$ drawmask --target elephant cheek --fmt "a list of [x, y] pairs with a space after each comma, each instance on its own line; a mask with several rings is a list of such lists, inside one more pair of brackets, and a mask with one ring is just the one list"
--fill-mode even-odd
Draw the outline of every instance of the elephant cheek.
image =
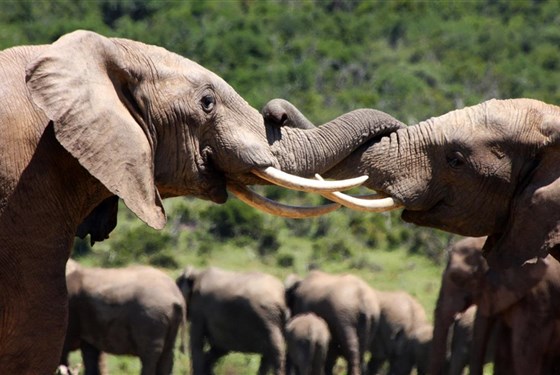
[[[212, 201], [216, 203], [224, 203], [227, 199], [226, 183], [225, 178], [221, 172], [214, 168], [211, 162], [209, 163], [201, 158], [192, 159], [191, 158], [174, 163], [158, 161], [156, 168], [156, 184], [159, 192], [162, 198], [167, 198], [179, 196], [194, 196], [198, 198]], [[165, 160], [178, 160], [173, 158]]]

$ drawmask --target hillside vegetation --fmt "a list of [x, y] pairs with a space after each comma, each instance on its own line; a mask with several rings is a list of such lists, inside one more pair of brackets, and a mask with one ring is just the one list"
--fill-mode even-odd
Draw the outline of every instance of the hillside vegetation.
[[[392, 1], [327, 0], [321, 1], [260, 1], [70, 0], [46, 1], [0, 1], [0, 49], [23, 44], [50, 43], [63, 34], [79, 28], [93, 30], [108, 36], [129, 38], [161, 46], [196, 61], [223, 77], [255, 108], [261, 108], [270, 98], [281, 97], [291, 100], [315, 123], [320, 124], [350, 110], [366, 107], [382, 110], [409, 124], [491, 98], [529, 97], [552, 103], [560, 103], [560, 2], [539, 0], [437, 1], [396, 0]], [[91, 247], [87, 241], [76, 241], [73, 257], [89, 265], [118, 266], [130, 263], [144, 263], [163, 268], [175, 276], [187, 263], [199, 266], [216, 265], [233, 269], [260, 269], [282, 278], [292, 272], [303, 274], [312, 266], [335, 272], [358, 273], [375, 287], [382, 289], [405, 289], [418, 297], [431, 315], [439, 285], [439, 279], [445, 256], [444, 248], [457, 237], [442, 232], [408, 225], [399, 220], [399, 213], [369, 214], [342, 209], [317, 219], [289, 220], [264, 215], [234, 199], [221, 206], [190, 198], [174, 198], [165, 203], [169, 219], [166, 229], [158, 232], [151, 230], [121, 205], [118, 225], [109, 239]], [[223, 361], [220, 374], [239, 374], [256, 372], [256, 359], [251, 356], [240, 356]], [[270, 187], [260, 187], [270, 197], [294, 204], [319, 204], [320, 198]], [[110, 365], [116, 373], [135, 373], [136, 363], [112, 359]], [[188, 357], [179, 355], [177, 369], [180, 374], [188, 365]]]

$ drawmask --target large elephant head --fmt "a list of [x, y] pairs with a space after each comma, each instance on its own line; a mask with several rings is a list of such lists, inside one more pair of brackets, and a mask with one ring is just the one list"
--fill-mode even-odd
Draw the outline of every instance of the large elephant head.
[[[536, 256], [543, 257], [560, 245], [560, 108], [530, 99], [491, 100], [475, 106], [454, 111], [396, 131], [378, 142], [363, 146], [325, 175], [339, 178], [364, 174], [370, 177], [365, 185], [391, 197], [405, 208], [401, 217], [406, 221], [467, 236], [489, 236], [485, 249], [490, 264], [505, 267], [520, 264]], [[277, 101], [272, 108], [306, 127], [309, 123], [291, 105], [284, 103], [285, 111], [279, 111]]]
[[[80, 163], [112, 193], [122, 198], [128, 207], [150, 226], [162, 228], [165, 218], [160, 198], [184, 195], [196, 196], [221, 203], [227, 199], [226, 187], [227, 183], [268, 183], [266, 172], [271, 167], [302, 176], [328, 170], [367, 139], [400, 127], [401, 123], [388, 116], [362, 116], [367, 122], [360, 122], [349, 114], [344, 124], [337, 123], [310, 134], [294, 128], [265, 127], [262, 116], [236, 93], [224, 80], [196, 63], [162, 48], [124, 39], [110, 39], [91, 32], [79, 31], [64, 36], [41, 52], [27, 67], [27, 82], [33, 102], [40, 107], [53, 122], [56, 138]], [[102, 210], [110, 210], [117, 201], [113, 201]], [[93, 229], [81, 228], [82, 235]]]

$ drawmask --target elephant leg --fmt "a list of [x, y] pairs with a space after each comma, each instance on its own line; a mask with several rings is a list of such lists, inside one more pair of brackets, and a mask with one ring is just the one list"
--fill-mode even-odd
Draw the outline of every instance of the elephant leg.
[[157, 362], [156, 375], [167, 375], [172, 373], [173, 366], [174, 362], [174, 352], [175, 344], [179, 328], [179, 324], [170, 328], [166, 337], [161, 353]]
[[273, 368], [274, 375], [285, 375], [285, 368], [284, 368], [286, 356], [285, 341], [284, 336], [280, 327], [274, 326], [270, 330], [270, 348], [264, 353], [260, 363], [262, 364], [266, 358], [266, 362]]
[[[160, 373], [156, 372], [157, 366], [158, 357], [160, 356], [160, 351], [158, 350], [148, 354], [149, 355], [144, 355], [140, 357], [141, 365], [141, 375], [153, 375], [158, 374]], [[168, 374], [171, 372], [167, 373]]]
[[316, 345], [314, 348], [311, 360], [311, 371], [310, 369], [312, 375], [324, 375], [324, 368], [326, 361], [327, 352], [327, 348], [322, 345]]
[[414, 366], [414, 360], [412, 350], [413, 350], [408, 344], [402, 333], [395, 339], [398, 342], [394, 345], [398, 348], [391, 352], [389, 358], [389, 375], [408, 375], [411, 373]]
[[296, 372], [294, 364], [289, 354], [286, 356], [285, 367], [285, 371], [286, 375], [300, 375], [296, 373]]
[[341, 349], [343, 357], [347, 360], [347, 375], [360, 375], [362, 371], [361, 364], [359, 343], [357, 334], [353, 327], [349, 327], [343, 330], [343, 336], [341, 342]]
[[261, 356], [261, 359], [258, 371], [258, 375], [266, 375], [271, 367], [271, 365], [270, 361], [267, 357], [263, 356]]
[[100, 360], [101, 356], [101, 352], [96, 348], [92, 345], [82, 340], [80, 350], [81, 348], [82, 358], [84, 363], [85, 371], [85, 375], [101, 375]]
[[372, 354], [367, 364], [367, 369], [366, 374], [369, 375], [374, 375], [378, 373], [387, 359], [383, 356], [377, 355], [372, 353]]
[[214, 347], [211, 347], [204, 355], [204, 374], [209, 375], [214, 374], [213, 369], [218, 360], [224, 356], [228, 353], [228, 351]]
[[374, 340], [376, 336], [377, 328], [378, 328], [377, 324], [372, 322], [372, 319], [365, 314], [360, 314], [358, 325], [354, 331], [357, 335], [358, 353], [358, 359], [359, 373], [361, 374], [366, 372], [367, 368], [365, 360], [365, 356], [366, 352], [370, 349]]
[[371, 350], [371, 356], [367, 364], [366, 375], [376, 375], [384, 364], [388, 357], [384, 348], [384, 344], [378, 340], [374, 340], [373, 346]]
[[493, 355], [494, 365], [494, 375], [510, 375], [514, 373], [513, 364], [512, 354], [511, 329], [504, 324], [500, 324], [499, 330], [496, 334], [495, 343], [495, 347]]
[[205, 363], [204, 342], [205, 335], [204, 326], [203, 321], [192, 319], [190, 326], [190, 347], [192, 366], [192, 371], [193, 375], [206, 375]]
[[517, 315], [512, 324], [512, 349], [513, 361], [516, 375], [522, 375], [531, 373], [540, 372], [543, 366], [544, 354], [550, 341], [554, 326], [553, 324], [545, 324], [537, 318], [536, 320], [534, 316], [522, 311]]
[[335, 345], [331, 343], [329, 346], [327, 353], [324, 367], [325, 369], [325, 375], [333, 375], [334, 366], [335, 366], [339, 353]]

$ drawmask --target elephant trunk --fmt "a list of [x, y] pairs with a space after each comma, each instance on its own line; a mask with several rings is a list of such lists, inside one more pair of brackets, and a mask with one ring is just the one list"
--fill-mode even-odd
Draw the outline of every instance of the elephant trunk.
[[431, 150], [436, 150], [438, 146], [442, 142], [438, 132], [434, 132], [433, 122], [429, 120], [413, 126], [399, 129], [382, 138], [380, 142], [365, 144], [352, 154], [326, 173], [327, 177], [339, 179], [349, 175], [366, 175], [370, 178], [363, 184], [371, 189], [384, 193], [396, 199], [408, 209], [421, 209], [433, 205], [438, 198], [435, 194], [430, 195], [424, 194], [428, 187], [428, 183], [433, 177], [433, 169], [430, 159]]
[[[369, 141], [388, 134], [404, 126], [401, 122], [387, 114], [373, 109], [360, 109], [345, 114], [321, 126], [311, 129], [304, 129], [287, 126], [267, 128], [267, 138], [273, 141], [271, 148], [281, 167], [284, 171], [302, 176], [310, 177], [317, 173], [322, 174], [332, 168], [346, 158], [361, 145]], [[359, 172], [350, 173], [355, 178]]]
[[440, 375], [444, 374], [447, 360], [447, 346], [449, 330], [454, 321], [455, 312], [440, 306], [440, 302], [438, 299], [438, 304], [435, 310], [434, 328], [433, 335], [430, 358], [429, 373], [433, 375]]
[[462, 287], [457, 285], [449, 279], [449, 263], [441, 280], [441, 287], [434, 312], [434, 327], [430, 358], [430, 374], [439, 375], [447, 373], [446, 368], [448, 364], [447, 359], [447, 347], [450, 328], [454, 322], [457, 314], [465, 311], [473, 304], [473, 296]]

